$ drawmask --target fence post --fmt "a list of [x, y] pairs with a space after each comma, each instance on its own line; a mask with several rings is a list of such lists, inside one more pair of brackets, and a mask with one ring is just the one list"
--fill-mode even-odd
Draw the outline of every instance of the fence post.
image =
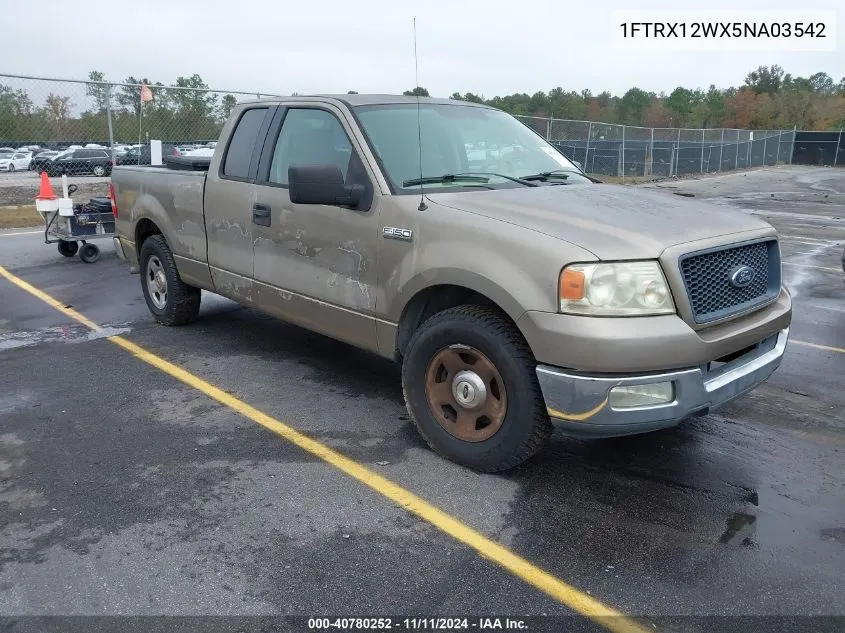
[[654, 139], [654, 129], [652, 126], [651, 131], [651, 136], [649, 148], [649, 171], [647, 175], [650, 177], [653, 177], [653, 161]]
[[589, 150], [591, 134], [592, 120], [588, 124], [588, 130], [586, 144], [584, 166], [584, 170], [590, 173], [588, 165], [589, 157]]
[[622, 125], [622, 138], [621, 155], [620, 174], [624, 185], [625, 169], [625, 130], [626, 126]]
[[762, 166], [766, 166], [767, 164], [767, 146], [768, 134], [769, 130], [766, 130], [766, 135], [764, 138], [764, 146], [763, 161]]
[[547, 141], [551, 141], [552, 119], [551, 115], [548, 119], [547, 124], [546, 139]]
[[840, 127], [838, 142], [836, 147], [836, 151], [833, 166], [836, 167], [838, 159], [838, 157], [840, 146], [842, 142], [842, 130]]
[[739, 137], [739, 130], [735, 130], [737, 138], [736, 139], [735, 163], [735, 170], [739, 169], [738, 168], [738, 156], [739, 142], [740, 144]]
[[751, 167], [751, 156], [753, 141], [753, 129], [749, 134], [749, 138], [747, 148], [746, 159], [746, 163], [745, 168], [747, 169]]
[[706, 130], [702, 129], [702, 136], [701, 153], [700, 174], [704, 174], [704, 151], [705, 135], [705, 131]]
[[724, 137], [724, 132], [725, 132], [724, 128], [722, 128], [721, 133], [720, 147], [719, 162], [719, 166], [718, 171], [721, 172], [722, 166], [723, 155]]
[[775, 166], [779, 162], [780, 156], [780, 148], [781, 142], [782, 130], [778, 130], [778, 141], [777, 152], [775, 162]]
[[790, 156], [789, 163], [791, 166], [793, 159], [793, 157], [795, 146], [797, 130], [797, 125], [794, 125], [793, 130], [793, 132], [792, 147], [790, 151]]
[[106, 105], [109, 140], [111, 151], [111, 156], [112, 164], [116, 164], [116, 153], [114, 140], [111, 105], [111, 85], [108, 85], [106, 89]]
[[677, 175], [678, 171], [680, 152], [681, 128], [678, 128], [677, 143], [675, 154], [674, 166], [673, 175]]

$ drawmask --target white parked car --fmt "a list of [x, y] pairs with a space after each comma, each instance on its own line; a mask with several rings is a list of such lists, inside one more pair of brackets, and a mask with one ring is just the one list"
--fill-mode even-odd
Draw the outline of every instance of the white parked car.
[[213, 156], [214, 152], [214, 148], [210, 147], [200, 148], [191, 150], [183, 153], [183, 155], [190, 156]]
[[15, 152], [14, 153], [6, 152], [4, 153], [0, 153], [0, 171], [8, 171], [10, 172], [18, 170], [27, 171], [33, 155], [31, 153]]

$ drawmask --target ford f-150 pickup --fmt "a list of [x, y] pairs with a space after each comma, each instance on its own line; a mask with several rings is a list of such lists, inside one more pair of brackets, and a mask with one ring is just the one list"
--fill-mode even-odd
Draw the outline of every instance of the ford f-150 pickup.
[[767, 379], [782, 361], [791, 318], [791, 298], [781, 281], [780, 247], [774, 228], [757, 218], [701, 201], [652, 190], [596, 182], [548, 142], [508, 114], [482, 105], [446, 99], [355, 95], [267, 99], [238, 104], [224, 126], [212, 157], [171, 158], [166, 167], [117, 166], [111, 175], [118, 252], [140, 276], [142, 292], [155, 320], [166, 325], [186, 324], [198, 318], [202, 289], [218, 294], [290, 322], [400, 362], [406, 404], [419, 433], [437, 453], [466, 466], [489, 473], [514, 467], [540, 450], [556, 424], [570, 434], [596, 438], [641, 433], [671, 427], [740, 396]]

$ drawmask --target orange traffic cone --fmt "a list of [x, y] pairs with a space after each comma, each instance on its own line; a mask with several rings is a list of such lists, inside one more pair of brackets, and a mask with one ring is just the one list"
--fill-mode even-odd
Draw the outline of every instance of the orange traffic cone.
[[40, 175], [41, 180], [40, 183], [40, 191], [36, 199], [47, 200], [52, 200], [57, 199], [46, 171], [42, 171]]
[[54, 192], [46, 171], [41, 171], [41, 177], [40, 190], [36, 200], [36, 210], [46, 218], [46, 214], [58, 212], [59, 202]]

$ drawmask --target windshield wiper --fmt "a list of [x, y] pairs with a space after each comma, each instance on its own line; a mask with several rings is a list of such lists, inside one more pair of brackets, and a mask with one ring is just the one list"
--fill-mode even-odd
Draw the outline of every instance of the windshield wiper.
[[454, 182], [459, 183], [488, 183], [490, 178], [486, 176], [493, 176], [498, 177], [527, 186], [537, 186], [537, 185], [524, 179], [510, 176], [494, 172], [466, 172], [468, 173], [448, 174], [444, 174], [440, 176], [426, 177], [417, 179], [407, 180], [403, 182], [403, 187], [407, 187], [424, 184], [446, 184]]
[[475, 176], [456, 174], [444, 174], [440, 176], [433, 176], [407, 180], [403, 181], [403, 187], [414, 186], [424, 184], [445, 184], [453, 182], [465, 182], [488, 183], [490, 178], [482, 176]]
[[583, 175], [578, 171], [565, 169], [559, 169], [550, 171], [542, 172], [521, 177], [524, 181], [545, 181], [551, 179], [555, 179], [559, 178], [564, 180], [568, 178], [570, 173], [571, 174]]

